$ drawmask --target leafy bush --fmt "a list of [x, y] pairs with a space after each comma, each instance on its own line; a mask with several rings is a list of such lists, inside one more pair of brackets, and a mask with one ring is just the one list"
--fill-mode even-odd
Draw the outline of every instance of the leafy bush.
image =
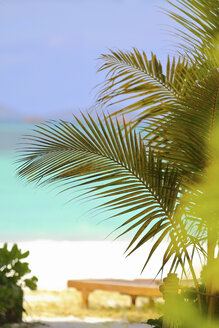
[[[146, 322], [151, 325], [155, 328], [169, 327], [186, 328], [187, 326], [186, 322], [184, 322], [184, 318], [177, 318], [178, 321], [173, 324], [174, 320], [177, 316], [177, 307], [180, 307], [181, 312], [187, 311], [188, 307], [194, 311], [198, 310], [198, 298], [197, 291], [195, 287], [181, 287], [179, 284], [179, 280], [176, 274], [169, 273], [167, 277], [168, 278], [164, 278], [164, 283], [160, 287], [160, 291], [162, 292], [165, 302], [165, 306], [164, 316], [157, 319], [150, 319]], [[207, 319], [208, 311], [206, 293], [206, 282], [207, 266], [203, 266], [200, 277], [201, 283], [197, 286], [200, 294], [202, 307], [202, 319], [205, 320]], [[215, 311], [215, 318], [219, 318], [219, 308], [217, 307]], [[168, 320], [172, 325], [167, 324]]]
[[36, 284], [38, 279], [34, 276], [28, 279], [29, 278], [24, 279], [25, 275], [31, 272], [28, 263], [20, 261], [25, 258], [29, 255], [29, 251], [22, 253], [16, 244], [14, 244], [10, 251], [6, 242], [0, 250], [0, 324], [12, 322], [20, 322], [22, 319], [22, 313], [24, 312], [23, 303], [23, 288], [26, 287], [30, 288], [31, 290], [35, 290], [37, 286]]
[[146, 322], [151, 325], [152, 325], [153, 328], [162, 328], [163, 322], [163, 316], [162, 316], [157, 319], [150, 319]]

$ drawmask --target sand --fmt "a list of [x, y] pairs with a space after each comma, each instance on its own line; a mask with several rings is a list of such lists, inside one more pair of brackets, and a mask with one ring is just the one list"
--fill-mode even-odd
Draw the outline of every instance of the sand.
[[32, 241], [18, 242], [18, 246], [24, 251], [29, 250], [31, 255], [25, 260], [29, 262], [32, 273], [38, 277], [38, 288], [49, 290], [61, 290], [66, 288], [67, 279], [87, 279], [91, 278], [102, 279], [121, 279], [154, 278], [159, 268], [161, 254], [158, 254], [153, 257], [148, 267], [141, 276], [141, 270], [149, 250], [148, 245], [140, 249], [134, 254], [127, 258], [123, 254], [128, 244], [128, 241], [61, 241], [40, 240], [36, 241]]
[[[38, 277], [38, 289], [55, 290], [62, 290], [66, 288], [67, 279], [125, 279], [129, 280], [142, 278], [140, 279], [154, 278], [158, 271], [162, 262], [163, 253], [167, 246], [166, 242], [154, 253], [148, 265], [141, 275], [141, 271], [152, 245], [150, 242], [141, 247], [128, 258], [125, 257], [124, 253], [129, 242], [127, 241], [58, 241], [48, 240], [37, 240], [33, 241], [27, 241], [17, 242], [19, 247], [24, 251], [29, 250], [31, 255], [24, 261], [29, 262], [32, 273]], [[200, 271], [200, 264], [197, 258], [196, 264], [197, 272]], [[168, 271], [168, 266], [163, 274], [164, 278]]]

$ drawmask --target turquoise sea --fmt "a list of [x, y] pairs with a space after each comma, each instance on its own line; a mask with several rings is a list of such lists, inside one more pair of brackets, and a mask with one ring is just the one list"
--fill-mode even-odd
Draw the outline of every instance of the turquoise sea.
[[[5, 123], [0, 123], [0, 241], [13, 241], [43, 239], [64, 240], [104, 240], [110, 232], [121, 223], [121, 219], [117, 219], [104, 220], [111, 215], [106, 212], [103, 213], [91, 211], [98, 203], [98, 201], [78, 200], [70, 200], [78, 196], [78, 191], [71, 191], [71, 193], [66, 193], [58, 194], [58, 190], [51, 186], [50, 187], [40, 188], [20, 180], [16, 175], [16, 163], [17, 155], [15, 149], [17, 144], [23, 134], [28, 134], [33, 126], [21, 123]], [[106, 239], [111, 241], [116, 235], [114, 235]]]

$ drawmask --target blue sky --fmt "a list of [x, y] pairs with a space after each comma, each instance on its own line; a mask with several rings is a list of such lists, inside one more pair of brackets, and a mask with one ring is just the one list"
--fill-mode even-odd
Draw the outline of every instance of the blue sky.
[[10, 109], [14, 110], [15, 115], [22, 116], [36, 116], [50, 118], [61, 118], [79, 110], [85, 110], [94, 103], [95, 93], [92, 88], [103, 80], [103, 75], [96, 73], [98, 65], [97, 57], [111, 48], [129, 49], [134, 46], [144, 50], [149, 54], [151, 50], [157, 53], [163, 61], [168, 51], [168, 37], [164, 30], [163, 24], [170, 24], [170, 19], [159, 11], [158, 6], [168, 6], [164, 0], [20, 0], [0, 0], [0, 107], [6, 111]]

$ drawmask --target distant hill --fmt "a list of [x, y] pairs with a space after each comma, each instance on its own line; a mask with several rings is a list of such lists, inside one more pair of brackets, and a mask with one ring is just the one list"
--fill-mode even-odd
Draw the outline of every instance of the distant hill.
[[24, 123], [29, 124], [35, 124], [45, 121], [45, 118], [43, 118], [39, 116], [29, 116], [22, 119], [23, 124]]
[[39, 123], [40, 122], [45, 121], [45, 118], [43, 118], [39, 116], [26, 116], [21, 114], [17, 111], [16, 110], [9, 107], [0, 105], [0, 123], [4, 122], [8, 123], [13, 122], [31, 124]]
[[9, 107], [1, 105], [0, 106], [0, 122], [8, 122], [13, 121], [17, 122], [21, 121], [21, 117], [20, 117], [19, 113], [18, 113], [13, 109]]

